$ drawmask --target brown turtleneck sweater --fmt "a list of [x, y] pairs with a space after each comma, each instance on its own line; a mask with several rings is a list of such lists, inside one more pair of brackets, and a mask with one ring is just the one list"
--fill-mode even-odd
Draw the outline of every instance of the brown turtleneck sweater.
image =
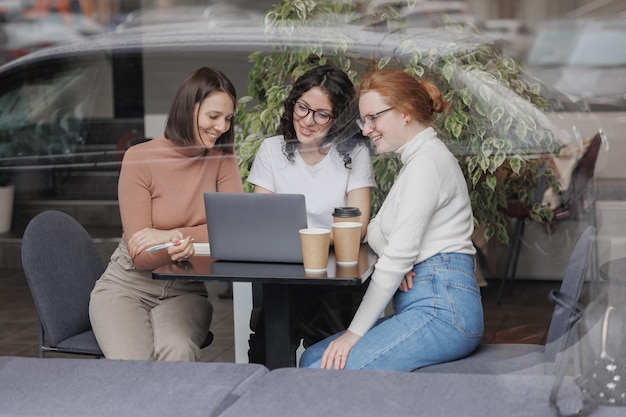
[[[122, 238], [126, 241], [136, 232], [145, 228], [153, 228], [161, 230], [179, 229], [186, 236], [190, 236], [197, 242], [208, 242], [208, 237], [203, 196], [204, 192], [243, 192], [242, 182], [235, 155], [227, 155], [211, 149], [206, 155], [203, 148], [180, 148], [164, 137], [159, 137], [150, 141], [138, 144], [128, 149], [123, 160], [118, 187], [118, 196], [123, 229]], [[144, 252], [133, 259], [137, 270], [151, 270], [170, 261], [167, 251]]]

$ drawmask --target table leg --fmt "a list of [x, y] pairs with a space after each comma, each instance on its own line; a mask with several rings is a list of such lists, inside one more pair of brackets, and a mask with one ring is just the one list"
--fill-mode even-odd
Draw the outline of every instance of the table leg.
[[247, 282], [233, 282], [233, 308], [234, 330], [235, 354], [235, 361], [238, 363], [249, 363], [248, 351], [251, 332], [250, 325], [251, 312], [253, 308], [252, 289], [251, 283]]
[[291, 345], [291, 311], [289, 299], [289, 285], [265, 284], [263, 287], [263, 307], [265, 322], [265, 327], [266, 365], [270, 370], [283, 367], [292, 367], [296, 366], [296, 354], [295, 350]]

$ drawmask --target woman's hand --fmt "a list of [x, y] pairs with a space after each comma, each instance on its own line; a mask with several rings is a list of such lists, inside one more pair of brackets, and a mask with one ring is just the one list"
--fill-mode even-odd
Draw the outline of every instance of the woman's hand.
[[182, 241], [177, 239], [173, 242], [175, 245], [168, 248], [168, 252], [173, 262], [180, 262], [188, 259], [195, 254], [195, 249], [193, 243], [193, 239], [190, 235]]
[[138, 231], [131, 236], [127, 243], [130, 256], [134, 259], [137, 256], [143, 251], [149, 247], [159, 244], [170, 242], [176, 244], [183, 239], [182, 232], [176, 229], [170, 230], [161, 230], [150, 228], [145, 228]]
[[351, 349], [357, 343], [360, 338], [361, 337], [356, 334], [348, 330], [347, 331], [329, 344], [322, 357], [321, 368], [326, 369], [344, 369]]
[[407, 292], [413, 287], [413, 279], [416, 275], [414, 271], [410, 271], [405, 274], [405, 275], [399, 287], [400, 291]]

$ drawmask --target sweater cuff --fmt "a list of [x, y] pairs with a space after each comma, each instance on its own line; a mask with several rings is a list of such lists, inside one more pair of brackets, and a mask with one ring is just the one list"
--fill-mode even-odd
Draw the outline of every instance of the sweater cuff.
[[350, 331], [362, 337], [368, 330], [372, 328], [383, 312], [398, 288], [404, 276], [396, 272], [379, 270], [377, 269], [372, 276], [370, 284], [349, 327]]

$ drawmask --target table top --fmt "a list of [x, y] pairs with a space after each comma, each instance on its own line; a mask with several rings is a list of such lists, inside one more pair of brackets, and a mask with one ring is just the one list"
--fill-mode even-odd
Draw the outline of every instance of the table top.
[[168, 280], [245, 282], [253, 282], [277, 284], [349, 285], [359, 285], [366, 281], [373, 272], [377, 257], [367, 244], [361, 244], [358, 264], [354, 266], [343, 266], [337, 265], [333, 249], [330, 249], [327, 272], [319, 274], [306, 273], [302, 264], [246, 262], [222, 261], [216, 260], [208, 256], [195, 256], [184, 262], [173, 262], [153, 270], [153, 279]]

